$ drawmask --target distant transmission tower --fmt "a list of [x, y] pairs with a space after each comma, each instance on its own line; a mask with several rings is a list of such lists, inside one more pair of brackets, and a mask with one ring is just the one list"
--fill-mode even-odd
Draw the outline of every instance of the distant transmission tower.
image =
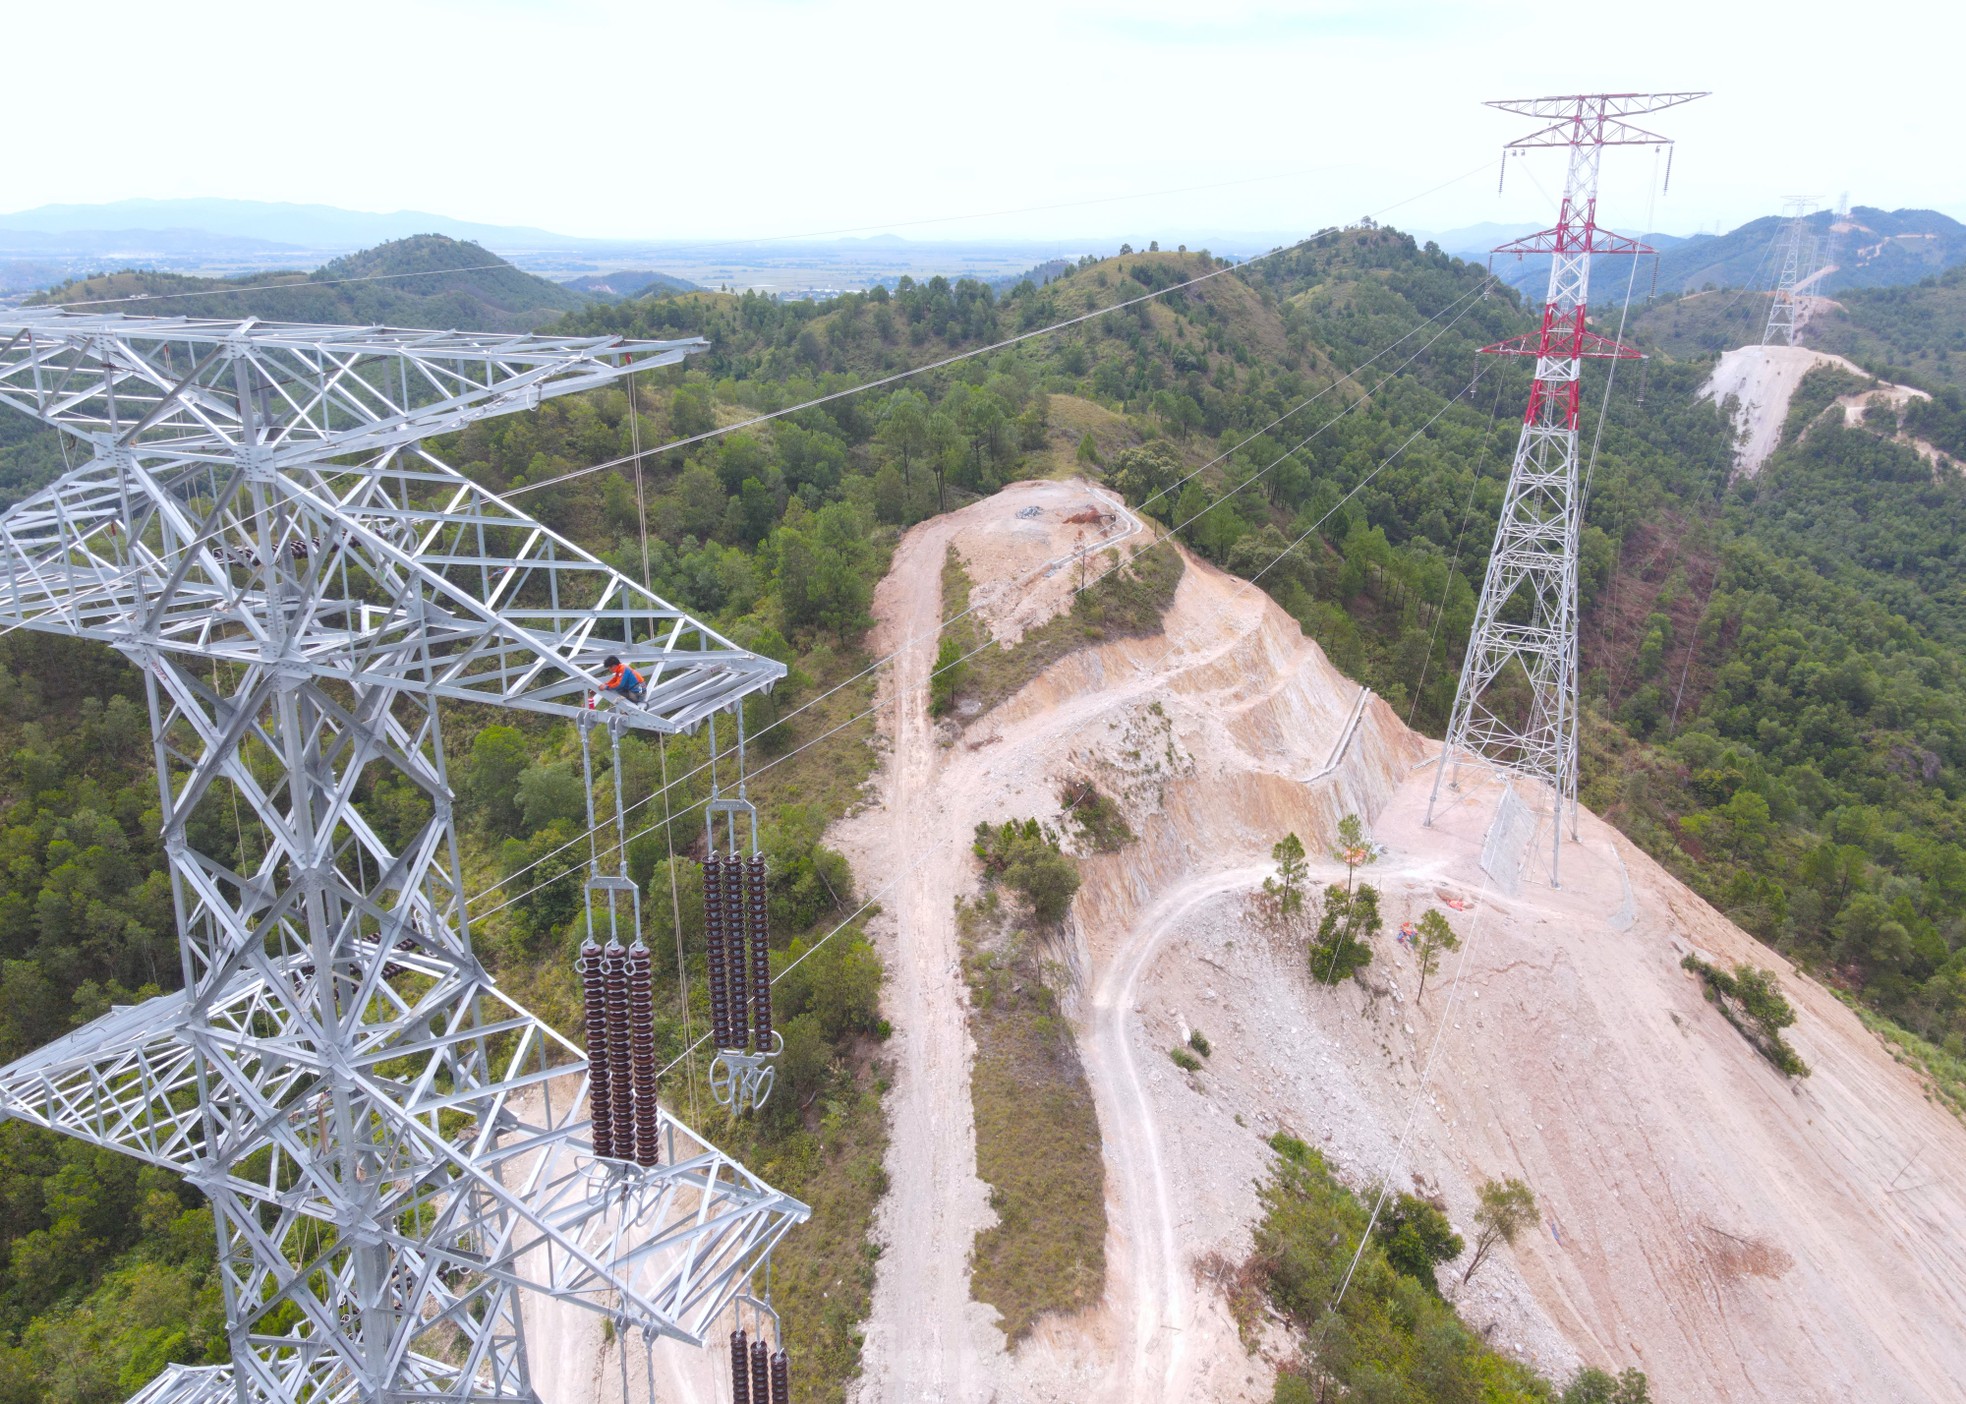
[[[648, 1100], [638, 1162], [595, 1157], [583, 1056], [498, 988], [473, 953], [439, 704], [466, 703], [664, 733], [688, 729], [777, 680], [783, 666], [738, 648], [431, 456], [421, 439], [682, 358], [705, 345], [37, 312], [0, 316], [0, 401], [81, 440], [91, 460], [0, 516], [0, 625], [103, 641], [137, 665], [147, 690], [184, 977], [183, 990], [115, 1011], [0, 1070], [0, 1112], [184, 1174], [215, 1211], [231, 1364], [169, 1370], [139, 1396], [149, 1404], [338, 1404], [355, 1401], [533, 1401], [521, 1299], [538, 1293], [606, 1315], [617, 1329], [700, 1343], [805, 1206], [765, 1185]], [[644, 702], [599, 715], [583, 705], [610, 651], [647, 672]], [[380, 784], [391, 787], [387, 819], [370, 804]]]
[[1707, 94], [1686, 92], [1663, 94], [1598, 94], [1497, 101], [1486, 104], [1548, 123], [1505, 149], [1565, 148], [1569, 166], [1556, 226], [1497, 248], [1496, 253], [1548, 254], [1552, 261], [1540, 329], [1484, 349], [1486, 353], [1534, 357], [1535, 374], [1428, 812], [1430, 824], [1444, 775], [1468, 759], [1548, 784], [1553, 794], [1551, 880], [1556, 883], [1563, 814], [1568, 806], [1573, 838], [1577, 825], [1578, 553], [1583, 502], [1579, 479], [1579, 431], [1582, 361], [1594, 358], [1636, 358], [1637, 352], [1587, 329], [1587, 303], [1592, 255], [1652, 253], [1642, 243], [1598, 228], [1595, 217], [1601, 155], [1608, 145], [1671, 145], [1668, 139], [1633, 126], [1626, 118], [1670, 108]]
[[1812, 207], [1808, 201], [1795, 199], [1787, 202], [1790, 218], [1781, 235], [1782, 262], [1764, 335], [1763, 345], [1793, 345], [1802, 315], [1800, 287], [1813, 273], [1817, 264], [1817, 246], [1807, 224]]

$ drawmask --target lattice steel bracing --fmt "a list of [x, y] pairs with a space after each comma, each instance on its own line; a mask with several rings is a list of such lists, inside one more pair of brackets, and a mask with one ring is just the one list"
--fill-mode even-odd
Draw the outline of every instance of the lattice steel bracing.
[[208, 1194], [216, 1214], [233, 1364], [161, 1377], [145, 1401], [530, 1400], [522, 1294], [542, 1292], [612, 1315], [622, 1327], [700, 1343], [761, 1258], [805, 1211], [662, 1112], [660, 1167], [595, 1163], [583, 1113], [586, 1066], [575, 1048], [501, 992], [472, 953], [439, 704], [463, 701], [580, 718], [605, 653], [627, 656], [649, 678], [645, 706], [623, 706], [621, 726], [676, 732], [772, 683], [784, 669], [737, 647], [433, 458], [420, 439], [683, 357], [703, 344], [31, 313], [0, 317], [0, 400], [83, 441], [90, 461], [0, 517], [0, 624], [99, 639], [130, 657], [146, 677], [185, 988], [110, 1014], [0, 1071], [0, 1112], [176, 1169]]
[[1548, 124], [1505, 149], [1563, 148], [1568, 152], [1568, 170], [1556, 226], [1497, 248], [1497, 253], [1550, 255], [1552, 268], [1539, 329], [1484, 349], [1487, 353], [1534, 357], [1535, 373], [1430, 804], [1429, 821], [1444, 776], [1468, 760], [1505, 768], [1550, 786], [1553, 797], [1551, 880], [1555, 883], [1563, 813], [1567, 805], [1575, 835], [1577, 767], [1577, 559], [1583, 503], [1579, 474], [1580, 373], [1585, 359], [1636, 357], [1636, 351], [1589, 330], [1587, 313], [1591, 258], [1601, 254], [1635, 255], [1652, 251], [1636, 241], [1599, 228], [1595, 219], [1601, 157], [1606, 146], [1668, 144], [1627, 120], [1705, 96], [1701, 93], [1577, 95], [1491, 102], [1489, 106], [1543, 120]]
[[1809, 204], [1803, 201], [1790, 201], [1790, 221], [1785, 225], [1781, 237], [1782, 261], [1764, 335], [1764, 345], [1792, 345], [1804, 314], [1800, 291], [1804, 283], [1815, 280], [1818, 248], [1808, 226]]

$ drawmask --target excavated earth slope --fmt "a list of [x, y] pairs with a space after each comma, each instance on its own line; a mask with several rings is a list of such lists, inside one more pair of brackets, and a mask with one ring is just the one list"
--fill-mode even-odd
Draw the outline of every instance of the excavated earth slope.
[[[1498, 794], [1481, 782], [1444, 792], [1437, 823], [1424, 827], [1435, 747], [1336, 670], [1262, 594], [1191, 559], [1162, 636], [1108, 643], [1066, 657], [957, 739], [925, 712], [945, 549], [953, 544], [999, 611], [1056, 582], [1046, 565], [1069, 552], [1085, 485], [1030, 482], [910, 531], [875, 599], [883, 650], [913, 639], [887, 685], [886, 760], [869, 805], [834, 831], [866, 890], [882, 889], [896, 1075], [884, 1245], [859, 1398], [872, 1401], [1267, 1399], [1272, 1366], [1245, 1353], [1199, 1262], [1211, 1251], [1246, 1252], [1268, 1133], [1281, 1126], [1315, 1141], [1356, 1184], [1381, 1176], [1441, 1193], [1465, 1230], [1481, 1179], [1518, 1174], [1537, 1189], [1545, 1220], [1462, 1294], [1462, 1310], [1494, 1340], [1561, 1375], [1580, 1362], [1645, 1368], [1658, 1401], [1956, 1400], [1966, 1375], [1966, 1134], [1841, 1004], [1708, 908], [1591, 814], [1562, 846], [1561, 890], [1548, 883], [1548, 821], [1485, 873], [1480, 864]], [[966, 1252], [992, 1213], [975, 1173], [965, 1018], [951, 903], [977, 882], [966, 840], [978, 819], [1057, 815], [1062, 781], [1089, 774], [1120, 801], [1140, 841], [1117, 854], [1089, 859], [1062, 948], [1075, 979], [1069, 1004], [1099, 1109], [1110, 1221], [1106, 1299], [1082, 1318], [1047, 1322], [1013, 1354], [967, 1289]], [[1307, 979], [1299, 936], [1266, 929], [1250, 904], [1276, 838], [1295, 830], [1317, 854], [1345, 812], [1361, 813], [1387, 851], [1368, 875], [1386, 892], [1387, 932], [1448, 896], [1473, 905], [1452, 916], [1465, 941], [1416, 1002], [1412, 961], [1387, 937], [1362, 984], [1325, 991]], [[1791, 1039], [1815, 1075], [1791, 1084], [1753, 1053], [1678, 966], [1684, 950], [1774, 967], [1800, 1015]], [[1181, 1074], [1165, 1050], [1198, 1027], [1215, 1045], [1202, 1073]]]
[[[1755, 477], [1778, 446], [1794, 393], [1810, 370], [1831, 366], [1869, 380], [1868, 373], [1845, 358], [1799, 346], [1751, 345], [1724, 352], [1699, 394], [1723, 403], [1731, 396], [1735, 401], [1734, 421], [1738, 437], [1735, 458], [1736, 475]], [[1867, 411], [1878, 404], [1899, 411], [1911, 398], [1930, 398], [1924, 390], [1882, 382], [1875, 390], [1838, 399], [1846, 425], [1865, 424]], [[1902, 438], [1937, 467], [1948, 457], [1923, 440]]]

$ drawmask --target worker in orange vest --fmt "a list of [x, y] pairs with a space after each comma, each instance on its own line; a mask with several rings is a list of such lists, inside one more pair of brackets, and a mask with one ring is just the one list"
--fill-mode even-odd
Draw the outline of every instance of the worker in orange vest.
[[643, 678], [634, 670], [615, 656], [609, 655], [604, 661], [604, 666], [611, 670], [603, 685], [603, 690], [616, 692], [627, 701], [639, 704], [643, 700], [645, 686]]

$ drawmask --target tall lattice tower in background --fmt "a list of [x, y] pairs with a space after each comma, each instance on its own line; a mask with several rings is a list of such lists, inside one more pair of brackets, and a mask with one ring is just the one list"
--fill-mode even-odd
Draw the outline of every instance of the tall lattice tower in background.
[[[617, 1329], [701, 1343], [780, 1237], [808, 1214], [661, 1110], [649, 1112], [660, 1164], [597, 1157], [586, 1106], [587, 1059], [499, 988], [474, 953], [445, 755], [443, 710], [459, 702], [585, 722], [604, 655], [627, 654], [648, 674], [644, 701], [608, 714], [611, 727], [685, 731], [775, 682], [784, 667], [734, 645], [430, 455], [425, 438], [681, 359], [707, 344], [68, 314], [41, 310], [0, 316], [0, 401], [79, 441], [90, 460], [0, 516], [0, 625], [99, 640], [140, 669], [148, 698], [184, 977], [182, 990], [118, 1009], [0, 1070], [0, 1112], [182, 1173], [211, 1200], [232, 1359], [226, 1366], [171, 1367], [139, 1395], [144, 1404], [348, 1404], [358, 1401], [535, 1401], [524, 1303], [541, 1296], [607, 1315]], [[191, 821], [201, 807], [235, 816], [233, 835]], [[379, 782], [399, 796], [385, 820], [369, 801]]]
[[1670, 145], [1669, 139], [1634, 126], [1627, 119], [1683, 104], [1705, 93], [1575, 95], [1490, 102], [1492, 107], [1542, 120], [1546, 124], [1505, 149], [1565, 148], [1569, 163], [1556, 226], [1500, 247], [1495, 252], [1551, 256], [1548, 288], [1538, 330], [1483, 349], [1489, 353], [1535, 358], [1534, 378], [1428, 812], [1430, 823], [1444, 777], [1468, 761], [1499, 767], [1549, 786], [1553, 794], [1551, 880], [1555, 882], [1564, 808], [1575, 836], [1577, 792], [1578, 552], [1583, 507], [1579, 446], [1582, 363], [1588, 359], [1634, 358], [1638, 352], [1589, 330], [1586, 316], [1592, 256], [1648, 254], [1646, 245], [1597, 227], [1596, 210], [1602, 152], [1611, 145]]
[[1781, 236], [1781, 263], [1763, 341], [1764, 345], [1793, 345], [1798, 328], [1804, 316], [1800, 287], [1813, 277], [1818, 262], [1817, 243], [1809, 228], [1810, 204], [1802, 200], [1789, 200], [1789, 217]]

